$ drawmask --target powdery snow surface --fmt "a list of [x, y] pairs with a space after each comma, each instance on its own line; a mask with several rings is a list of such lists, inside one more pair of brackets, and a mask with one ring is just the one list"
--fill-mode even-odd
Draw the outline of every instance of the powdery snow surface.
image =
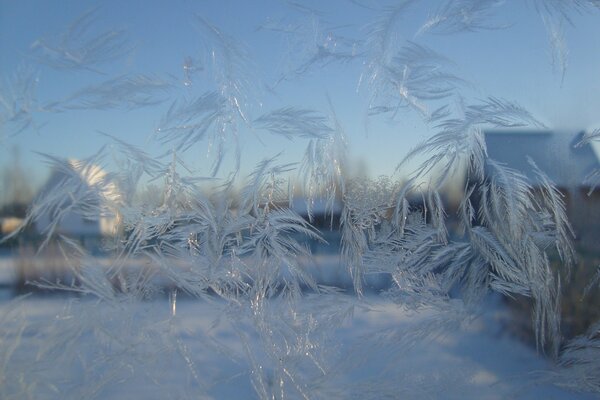
[[[244, 307], [217, 301], [182, 298], [175, 302], [166, 298], [109, 305], [89, 299], [34, 295], [1, 304], [1, 366], [0, 398], [133, 399], [180, 399], [195, 398], [234, 399], [257, 398], [252, 374], [262, 373], [264, 386], [275, 385], [273, 369], [279, 365], [273, 349], [267, 348], [256, 332], [251, 312], [243, 313]], [[530, 372], [551, 369], [551, 364], [526, 346], [503, 334], [496, 316], [501, 308], [497, 305], [488, 306], [488, 313], [453, 330], [436, 331], [433, 323], [429, 334], [410, 336], [440, 318], [429, 311], [409, 312], [375, 295], [356, 302], [353, 296], [332, 295], [332, 309], [341, 322], [323, 342], [327, 345], [315, 352], [315, 362], [307, 366], [294, 362], [293, 343], [278, 361], [288, 368], [291, 376], [315, 377], [311, 382], [297, 382], [299, 390], [287, 390], [286, 398], [329, 398], [370, 398], [575, 399], [594, 398], [587, 395], [564, 391], [536, 378], [541, 375]], [[294, 311], [300, 313], [316, 300], [308, 295]], [[275, 310], [285, 306], [285, 300], [273, 300], [266, 304]], [[311, 325], [311, 319], [299, 317], [298, 322]], [[308, 342], [319, 330], [312, 330], [305, 338]], [[305, 326], [291, 324], [290, 329], [301, 329]], [[286, 385], [295, 385], [291, 379]]]

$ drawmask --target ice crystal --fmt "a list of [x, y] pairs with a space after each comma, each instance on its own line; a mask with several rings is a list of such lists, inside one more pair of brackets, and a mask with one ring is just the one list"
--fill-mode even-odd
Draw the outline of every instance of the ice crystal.
[[116, 29], [99, 33], [95, 32], [94, 25], [98, 18], [98, 9], [91, 9], [74, 20], [63, 33], [56, 37], [38, 39], [30, 45], [30, 49], [32, 53], [32, 57], [41, 63], [57, 69], [80, 69], [101, 72], [98, 67], [103, 64], [110, 62], [127, 54], [131, 51], [131, 47], [128, 43], [128, 39], [125, 31]]
[[5, 136], [18, 134], [31, 126], [35, 126], [34, 117], [34, 112], [39, 111], [39, 107], [37, 103], [37, 88], [38, 78], [32, 69], [21, 65], [10, 77], [4, 77], [4, 82], [0, 82], [0, 141]]
[[64, 100], [52, 104], [48, 104], [43, 107], [47, 110], [58, 111], [64, 111], [76, 109], [89, 109], [102, 110], [116, 108], [124, 108], [128, 110], [154, 105], [164, 101], [164, 98], [157, 97], [157, 93], [167, 91], [171, 85], [166, 81], [154, 77], [141, 75], [121, 76], [110, 79], [97, 85], [86, 87], [77, 91]]
[[[397, 358], [426, 341], [432, 342], [476, 319], [489, 292], [531, 298], [536, 344], [556, 361], [555, 368], [538, 376], [576, 390], [599, 392], [598, 359], [598, 325], [560, 347], [560, 280], [549, 262], [553, 251], [566, 270], [574, 263], [573, 235], [563, 196], [553, 181], [529, 158], [533, 177], [489, 158], [484, 129], [544, 126], [534, 115], [514, 102], [489, 95], [478, 101], [462, 94], [468, 82], [453, 72], [456, 65], [428, 41], [436, 34], [464, 33], [507, 27], [495, 23], [496, 10], [505, 2], [494, 0], [445, 0], [415, 32], [408, 32], [411, 10], [429, 3], [405, 0], [391, 6], [351, 0], [370, 19], [356, 40], [345, 34], [355, 26], [331, 24], [326, 13], [299, 2], [286, 2], [284, 8], [300, 19], [269, 19], [258, 28], [259, 33], [285, 35], [290, 62], [271, 75], [286, 83], [324, 66], [362, 67], [358, 97], [366, 89], [364, 112], [369, 119], [389, 115], [392, 123], [414, 112], [434, 133], [399, 160], [394, 177], [350, 178], [346, 132], [338, 111], [345, 101], [327, 95], [328, 108], [321, 110], [313, 104], [294, 106], [290, 99], [259, 99], [262, 78], [255, 67], [262, 50], [252, 48], [200, 14], [190, 17], [205, 52], [178, 57], [179, 78], [165, 79], [151, 73], [121, 71], [40, 103], [37, 99], [38, 68], [51, 67], [54, 73], [106, 73], [102, 69], [132, 53], [125, 30], [99, 28], [100, 10], [87, 11], [57, 35], [36, 39], [26, 55], [35, 68], [19, 68], [0, 90], [0, 125], [2, 137], [38, 128], [33, 115], [41, 111], [53, 117], [91, 111], [149, 111], [145, 116], [158, 116], [149, 132], [158, 154], [114, 131], [100, 134], [109, 144], [82, 161], [41, 153], [52, 171], [52, 178], [33, 201], [21, 228], [1, 239], [6, 242], [33, 228], [39, 233], [38, 253], [64, 266], [61, 277], [38, 276], [26, 281], [40, 289], [76, 293], [49, 322], [24, 314], [18, 303], [0, 317], [0, 398], [66, 397], [83, 398], [111, 397], [114, 386], [136, 378], [153, 384], [157, 396], [214, 397], [215, 388], [242, 380], [258, 399], [311, 398], [378, 398], [429, 394], [430, 375], [423, 385], [414, 375], [398, 376]], [[352, 320], [355, 308], [371, 312], [370, 297], [422, 319], [411, 325], [372, 329], [355, 347], [335, 342], [335, 334]], [[549, 31], [555, 62], [564, 77], [568, 54], [563, 29], [575, 13], [599, 8], [599, 1], [535, 1], [534, 5]], [[241, 145], [269, 135], [305, 149], [300, 161], [269, 154], [244, 176]], [[320, 256], [310, 250], [329, 245], [338, 251], [334, 263], [352, 283], [346, 288], [324, 285], [313, 273]], [[188, 296], [214, 311], [216, 318], [197, 327], [187, 327], [183, 310]], [[186, 384], [179, 393], [166, 393], [169, 376], [147, 366], [166, 362], [184, 367]], [[91, 248], [67, 229], [73, 221], [98, 230], [105, 241]], [[347, 383], [362, 363], [381, 355], [381, 372]], [[453, 209], [444, 195], [447, 186], [460, 181], [462, 191]], [[223, 179], [226, 153], [235, 151], [234, 169]], [[212, 165], [206, 175], [198, 164], [198, 154], [207, 155]], [[586, 133], [580, 145], [600, 137], [598, 130]], [[194, 353], [188, 342], [193, 341], [211, 356]], [[373, 288], [368, 281], [377, 277], [386, 283]], [[449, 382], [465, 382], [448, 371]], [[144, 198], [143, 189], [152, 190], [152, 199]], [[67, 379], [64, 370], [77, 372]]]

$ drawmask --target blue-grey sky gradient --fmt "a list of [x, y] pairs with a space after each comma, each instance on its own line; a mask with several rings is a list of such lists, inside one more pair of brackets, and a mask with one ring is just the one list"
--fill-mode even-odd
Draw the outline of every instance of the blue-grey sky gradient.
[[[6, 165], [14, 148], [20, 148], [22, 162], [29, 169], [34, 184], [41, 184], [47, 171], [39, 152], [78, 159], [91, 155], [109, 140], [98, 132], [106, 132], [158, 156], [170, 147], [152, 139], [158, 122], [173, 99], [192, 99], [211, 89], [207, 45], [198, 26], [197, 18], [201, 17], [241, 43], [249, 54], [247, 108], [252, 118], [275, 108], [293, 106], [330, 112], [328, 95], [346, 132], [351, 163], [367, 169], [370, 176], [389, 175], [407, 151], [435, 132], [415, 110], [402, 110], [392, 121], [380, 116], [366, 118], [369, 85], [359, 83], [368, 59], [364, 58], [348, 63], [332, 63], [295, 74], [294, 63], [300, 62], [331, 32], [358, 41], [363, 40], [369, 23], [377, 18], [378, 12], [349, 1], [316, 2], [254, 1], [67, 1], [55, 2], [23, 0], [0, 2], [0, 77], [6, 85], [20, 68], [32, 71], [38, 82], [37, 95], [39, 104], [62, 100], [83, 87], [95, 84], [114, 76], [141, 73], [174, 82], [175, 88], [164, 94], [165, 103], [136, 110], [70, 110], [66, 112], [34, 112], [34, 124], [14, 136], [0, 126], [0, 165]], [[517, 102], [551, 128], [585, 129], [600, 122], [600, 40], [599, 14], [572, 14], [571, 24], [564, 22], [568, 52], [568, 66], [563, 80], [559, 65], [553, 65], [548, 33], [532, 2], [510, 1], [494, 10], [495, 16], [488, 21], [493, 29], [444, 35], [426, 32], [415, 36], [419, 28], [436, 9], [435, 2], [424, 1], [411, 6], [394, 30], [394, 41], [412, 40], [431, 47], [451, 59], [451, 71], [467, 81], [460, 93], [466, 103], [493, 96]], [[77, 16], [97, 7], [97, 19], [91, 27], [99, 33], [112, 28], [126, 29], [132, 50], [122, 57], [98, 67], [102, 73], [85, 70], [55, 70], [36, 61], [30, 47], [37, 40], [58, 37]], [[306, 143], [301, 138], [292, 142], [240, 124], [239, 137], [242, 153], [242, 173], [249, 172], [257, 161], [282, 152], [281, 161], [300, 162]], [[209, 175], [212, 157], [205, 141], [184, 153], [189, 165], [200, 175]], [[282, 27], [299, 24], [299, 40], [292, 41], [284, 34], [264, 28], [279, 21]], [[206, 67], [192, 76], [192, 85], [186, 86], [183, 66], [187, 57], [192, 57], [195, 67]], [[318, 19], [300, 11], [304, 5], [322, 11]], [[221, 170], [226, 172], [234, 166], [232, 150]], [[460, 102], [453, 100], [451, 106], [460, 109]], [[283, 73], [287, 77], [276, 85]]]

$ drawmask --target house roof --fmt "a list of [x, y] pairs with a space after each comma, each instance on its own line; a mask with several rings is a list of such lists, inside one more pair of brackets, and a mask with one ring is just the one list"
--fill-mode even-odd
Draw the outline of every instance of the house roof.
[[73, 185], [97, 189], [97, 196], [106, 201], [116, 201], [120, 198], [121, 194], [119, 189], [114, 181], [109, 179], [108, 175], [100, 166], [73, 159], [69, 159], [53, 169], [48, 179], [40, 191], [40, 193], [53, 189], [67, 179]]
[[537, 179], [532, 167], [528, 161], [528, 157], [532, 159], [540, 169], [559, 187], [575, 187], [583, 185], [586, 177], [594, 169], [600, 167], [598, 156], [590, 144], [577, 145], [583, 137], [583, 130], [577, 133], [560, 131], [488, 131], [484, 133], [489, 158], [504, 164], [523, 173], [535, 186]]
[[[52, 194], [50, 198], [51, 203], [58, 201], [62, 208], [71, 204], [71, 199], [80, 199], [85, 210], [77, 208], [62, 216], [58, 229], [59, 233], [73, 235], [88, 235], [109, 234], [114, 231], [117, 217], [114, 213], [106, 213], [105, 209], [119, 202], [121, 198], [120, 190], [117, 185], [101, 167], [92, 164], [70, 159], [56, 166], [38, 194], [36, 200]], [[43, 212], [36, 219], [36, 226], [39, 231], [43, 231], [51, 224], [53, 218], [51, 208]], [[56, 195], [62, 196], [59, 200]]]

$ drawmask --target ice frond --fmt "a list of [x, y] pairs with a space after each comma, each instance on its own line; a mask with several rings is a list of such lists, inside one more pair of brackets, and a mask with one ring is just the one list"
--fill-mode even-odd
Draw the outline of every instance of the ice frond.
[[[366, 48], [369, 49], [368, 60], [366, 64], [367, 69], [361, 77], [360, 82], [364, 81], [370, 86], [372, 93], [372, 102], [386, 92], [388, 77], [388, 69], [394, 55], [398, 48], [397, 27], [398, 23], [405, 14], [409, 6], [415, 2], [412, 0], [406, 0], [399, 2], [395, 7], [388, 7], [381, 9], [377, 18], [366, 27], [367, 32], [365, 44]], [[375, 106], [372, 103], [370, 107]]]
[[446, 213], [444, 208], [444, 204], [440, 195], [439, 192], [434, 190], [435, 191], [429, 191], [427, 200], [429, 209], [431, 214], [431, 220], [432, 226], [436, 229], [438, 234], [438, 238], [441, 242], [446, 243], [448, 234], [445, 222], [446, 217]]
[[415, 189], [416, 182], [425, 178], [430, 181], [429, 185], [432, 190], [440, 190], [446, 182], [460, 170], [460, 165], [469, 162], [469, 172], [476, 176], [482, 177], [487, 153], [480, 129], [470, 129], [465, 131], [444, 130], [412, 149], [396, 168], [397, 172], [402, 170], [407, 163], [418, 155], [425, 155], [429, 156], [412, 172], [411, 179], [407, 183], [407, 191], [409, 192]]
[[217, 142], [224, 140], [226, 126], [229, 121], [229, 117], [225, 110], [225, 106], [226, 100], [222, 96], [215, 92], [208, 92], [197, 98], [192, 101], [173, 102], [166, 113], [162, 117], [156, 132], [156, 138], [164, 143], [175, 142], [177, 151], [184, 151], [188, 149], [198, 142], [205, 139]]
[[541, 206], [551, 214], [554, 225], [553, 230], [556, 234], [555, 242], [555, 246], [566, 267], [568, 268], [575, 262], [575, 251], [572, 244], [572, 240], [575, 236], [574, 232], [568, 220], [565, 203], [562, 194], [548, 176], [540, 170], [532, 159], [528, 157], [528, 162], [532, 167], [535, 175], [541, 185]]
[[459, 86], [464, 84], [463, 80], [452, 74], [443, 70], [450, 64], [448, 59], [428, 48], [413, 42], [408, 42], [392, 59], [387, 69], [388, 80], [394, 89], [389, 94], [391, 104], [397, 103], [396, 109], [403, 107], [410, 107], [429, 119], [431, 118], [431, 113], [426, 105], [427, 101], [444, 99], [454, 94]]
[[435, 123], [441, 120], [445, 119], [449, 117], [451, 113], [448, 106], [444, 105], [436, 109], [431, 112], [428, 118], [428, 122], [431, 123]]
[[38, 62], [56, 69], [80, 69], [100, 72], [97, 68], [101, 65], [119, 58], [131, 51], [126, 32], [122, 30], [110, 30], [99, 32], [94, 27], [98, 18], [97, 8], [86, 12], [72, 22], [65, 32], [54, 38], [39, 39], [32, 43], [30, 47], [33, 58]]
[[[341, 255], [351, 275], [356, 293], [362, 295], [365, 270], [365, 258], [375, 245], [379, 228], [391, 208], [390, 204], [395, 187], [392, 182], [383, 177], [377, 181], [361, 180], [355, 180], [347, 183], [343, 198], [344, 204], [340, 221], [342, 237]], [[374, 272], [384, 272], [385, 266], [381, 265]]]
[[540, 127], [545, 125], [535, 118], [529, 111], [517, 104], [503, 99], [490, 97], [479, 104], [468, 106], [465, 115], [465, 122], [472, 124], [488, 124], [494, 127], [517, 127], [529, 125]]
[[568, 388], [576, 391], [596, 393], [600, 393], [600, 367], [599, 363], [600, 355], [600, 324], [596, 323], [590, 327], [586, 333], [567, 342], [560, 354], [558, 360], [558, 367], [543, 374], [541, 379], [549, 381], [558, 386]]
[[[557, 285], [550, 270], [548, 258], [544, 252], [547, 246], [545, 237], [557, 238], [561, 235], [568, 235], [569, 230], [560, 198], [549, 181], [545, 187], [546, 199], [539, 202], [535, 200], [532, 187], [525, 176], [488, 158], [481, 132], [464, 121], [444, 124], [444, 130], [416, 150], [434, 153], [396, 195], [394, 224], [407, 242], [427, 243], [423, 238], [415, 239], [414, 225], [404, 221], [410, 216], [407, 195], [416, 189], [416, 178], [431, 172], [431, 163], [439, 163], [449, 169], [453, 165], [442, 163], [451, 151], [467, 156], [469, 181], [459, 208], [467, 243], [451, 243], [440, 248], [441, 241], [438, 237], [429, 239], [429, 247], [411, 251], [418, 259], [409, 258], [406, 263], [426, 273], [435, 272], [441, 274], [444, 286], [448, 289], [458, 284], [468, 304], [477, 304], [485, 293], [491, 290], [508, 295], [521, 294], [534, 299], [534, 321], [539, 347], [549, 345], [555, 355], [559, 338], [557, 305], [558, 301]], [[427, 205], [432, 211], [428, 228], [431, 232], [436, 232], [435, 223], [443, 223], [443, 205], [436, 208], [431, 196], [436, 193], [430, 189], [427, 199]], [[482, 115], [487, 113], [473, 110], [471, 117], [477, 124], [490, 119]], [[567, 259], [573, 256], [569, 241], [560, 245]], [[455, 127], [470, 129], [471, 139]], [[441, 178], [432, 180], [440, 184], [445, 178], [443, 173]], [[553, 223], [548, 224], [548, 216], [554, 216]], [[512, 108], [508, 107], [507, 114], [512, 115]]]
[[246, 185], [242, 190], [240, 203], [242, 209], [248, 212], [252, 211], [254, 215], [258, 215], [261, 208], [269, 209], [278, 202], [288, 203], [286, 197], [288, 194], [284, 187], [285, 182], [281, 175], [294, 169], [296, 164], [291, 163], [280, 165], [276, 164], [277, 156], [266, 159], [257, 164], [254, 171], [248, 176]]
[[396, 56], [395, 56], [399, 63], [407, 65], [412, 64], [416, 64], [418, 65], [423, 64], [430, 69], [436, 69], [436, 65], [450, 64], [452, 62], [447, 57], [427, 47], [411, 41], [407, 41], [407, 43], [401, 48]]
[[138, 185], [144, 174], [149, 178], [156, 179], [161, 176], [167, 168], [164, 164], [158, 161], [141, 149], [109, 134], [100, 132], [100, 134], [110, 139], [115, 144], [109, 144], [109, 147], [112, 151], [112, 155], [118, 167], [118, 171], [116, 175], [123, 199], [125, 204], [131, 204], [136, 195], [138, 189]]
[[565, 36], [565, 24], [573, 25], [573, 14], [579, 14], [590, 13], [600, 8], [600, 3], [595, 0], [575, 0], [566, 2], [562, 2], [557, 0], [533, 0], [533, 4], [546, 28], [548, 38], [551, 50], [552, 61], [552, 65], [557, 69], [561, 76], [561, 82], [563, 82], [568, 64], [568, 47]]
[[336, 200], [343, 196], [345, 189], [344, 171], [346, 170], [346, 143], [343, 129], [332, 107], [333, 128], [326, 127], [329, 131], [326, 137], [311, 140], [307, 146], [299, 170], [299, 176], [303, 185], [304, 193], [307, 198], [307, 209], [309, 218], [312, 222], [312, 205], [317, 197], [326, 197], [326, 212], [333, 216], [333, 207]]
[[[238, 138], [240, 123], [249, 125], [251, 120], [247, 113], [247, 109], [252, 100], [252, 93], [257, 74], [252, 74], [253, 66], [249, 52], [244, 45], [215, 26], [200, 15], [195, 15], [196, 24], [205, 46], [206, 54], [205, 60], [211, 60], [212, 75], [216, 88], [215, 92], [218, 97], [218, 115], [207, 116], [209, 119], [219, 117], [219, 121], [209, 145], [209, 149], [214, 152], [214, 160], [212, 168], [212, 176], [216, 175], [220, 169], [224, 157], [230, 146], [227, 142], [232, 142], [235, 150], [236, 174], [239, 170], [241, 155]], [[206, 127], [199, 126], [198, 133], [202, 136]], [[183, 136], [195, 136], [187, 132]], [[207, 119], [205, 123], [211, 123]], [[200, 138], [196, 134], [196, 139]], [[187, 147], [187, 143], [182, 146]]]
[[557, 69], [561, 77], [561, 84], [564, 80], [568, 64], [568, 45], [566, 41], [564, 29], [562, 21], [557, 21], [551, 16], [542, 16], [542, 19], [546, 28], [552, 56], [552, 64], [555, 69]]
[[313, 16], [324, 16], [324, 12], [314, 7], [309, 6], [296, 1], [292, 1], [288, 0], [284, 2], [289, 8], [299, 13], [308, 15]]
[[136, 75], [125, 75], [110, 79], [99, 84], [86, 87], [74, 93], [65, 99], [56, 103], [44, 105], [46, 109], [54, 111], [64, 111], [76, 109], [92, 109], [105, 110], [122, 108], [126, 110], [131, 110], [158, 104], [166, 99], [157, 96], [170, 90], [171, 84], [164, 80], [154, 77], [141, 74]]
[[457, 279], [463, 282], [465, 297], [469, 302], [474, 301], [476, 305], [488, 289], [510, 296], [518, 294], [533, 298], [533, 323], [536, 334], [537, 343], [540, 349], [549, 348], [552, 356], [556, 356], [560, 339], [559, 320], [559, 286], [554, 279], [549, 267], [549, 261], [545, 255], [536, 245], [531, 238], [519, 243], [507, 242], [506, 238], [484, 227], [474, 227], [470, 232], [470, 245], [467, 268], [458, 275], [454, 274], [452, 280]]
[[[494, 274], [496, 283], [496, 288], [502, 287], [502, 293], [517, 293], [525, 295], [529, 295], [528, 284], [528, 278], [515, 256], [513, 249], [509, 247], [507, 248], [488, 230], [484, 227], [474, 227], [471, 231], [471, 242], [474, 246], [474, 250], [490, 265], [490, 272]], [[499, 281], [503, 282], [501, 287], [497, 282]]]
[[250, 239], [242, 248], [243, 252], [251, 251], [257, 254], [264, 260], [273, 257], [279, 260], [285, 260], [290, 263], [299, 255], [306, 254], [306, 250], [299, 244], [294, 235], [302, 235], [308, 238], [318, 240], [322, 240], [317, 231], [299, 215], [292, 210], [286, 209], [275, 209], [264, 213], [256, 222], [252, 229]]
[[160, 171], [164, 170], [165, 168], [162, 163], [156, 160], [147, 153], [141, 149], [114, 136], [107, 133], [100, 132], [100, 134], [115, 142], [118, 147], [118, 150], [128, 159], [135, 161], [147, 175], [154, 177]]
[[18, 134], [30, 127], [35, 127], [34, 118], [34, 112], [39, 111], [37, 100], [37, 91], [38, 79], [37, 75], [32, 69], [25, 67], [19, 67], [12, 76], [6, 77], [0, 82], [0, 141], [9, 136]]
[[403, 0], [393, 7], [386, 7], [380, 10], [379, 16], [367, 26], [367, 46], [373, 50], [376, 57], [373, 61], [382, 65], [385, 65], [391, 55], [389, 51], [393, 51], [396, 44], [396, 29], [400, 19], [404, 16], [409, 6], [415, 2], [412, 0]]
[[343, 35], [338, 32], [348, 25], [336, 26], [327, 21], [327, 16], [321, 12], [305, 5], [300, 6], [297, 2], [295, 7], [287, 1], [286, 6], [292, 9], [292, 18], [273, 19], [269, 17], [266, 22], [260, 25], [257, 29], [270, 31], [285, 39], [286, 49], [283, 53], [281, 62], [284, 66], [277, 81], [272, 85], [272, 90], [285, 81], [290, 81], [308, 75], [314, 70], [334, 64], [339, 65], [349, 63], [362, 57], [363, 53], [360, 49], [360, 41]]
[[198, 15], [196, 17], [198, 27], [206, 42], [207, 50], [210, 55], [207, 59], [211, 59], [212, 63], [213, 71], [219, 94], [226, 100], [227, 107], [230, 111], [229, 115], [236, 114], [244, 121], [249, 122], [244, 109], [250, 93], [251, 83], [249, 76], [249, 70], [252, 66], [248, 50], [240, 43], [222, 31], [202, 17]]
[[558, 16], [562, 18], [566, 21], [572, 24], [572, 15], [576, 13], [583, 13], [592, 11], [600, 8], [600, 2], [596, 0], [573, 0], [566, 2], [558, 0], [532, 0], [537, 11], [542, 15], [546, 14], [547, 15]]
[[464, 118], [452, 118], [441, 121], [437, 126], [439, 132], [426, 141], [412, 149], [397, 167], [397, 171], [405, 167], [406, 163], [418, 155], [429, 155], [427, 159], [419, 165], [412, 175], [414, 179], [427, 177], [436, 172], [433, 176], [431, 186], [435, 190], [439, 190], [448, 179], [458, 170], [461, 163], [467, 162], [469, 175], [477, 180], [483, 177], [487, 155], [487, 151], [483, 137], [482, 130], [485, 126], [504, 127], [512, 127], [532, 124], [538, 126], [543, 125], [526, 110], [516, 104], [495, 98], [490, 98], [480, 104], [471, 105], [466, 108]]
[[458, 212], [460, 217], [461, 228], [459, 229], [464, 233], [472, 227], [475, 220], [477, 211], [474, 206], [471, 200], [474, 192], [476, 188], [476, 185], [467, 183], [467, 185], [464, 190], [464, 194], [462, 199], [460, 203]]
[[275, 135], [282, 135], [288, 139], [292, 139], [297, 137], [315, 139], [323, 139], [327, 137], [332, 133], [332, 129], [328, 126], [326, 117], [313, 110], [286, 107], [269, 112], [254, 120], [254, 125], [261, 129], [264, 129]]
[[326, 66], [332, 63], [348, 63], [354, 61], [363, 55], [356, 50], [357, 44], [355, 41], [329, 33], [314, 45], [314, 49], [311, 56], [305, 61], [294, 71], [297, 75], [301, 75], [305, 73], [315, 66], [322, 67]]
[[530, 213], [534, 208], [533, 202], [531, 196], [532, 189], [526, 177], [517, 171], [509, 168], [492, 160], [488, 160], [488, 164], [491, 172], [491, 179], [482, 197], [482, 218], [494, 228], [493, 224], [498, 221], [507, 221], [506, 225], [509, 230], [507, 237], [517, 238], [523, 236], [523, 221], [528, 221]]
[[453, 34], [463, 32], [474, 32], [482, 30], [505, 28], [503, 26], [494, 24], [490, 22], [496, 14], [494, 9], [504, 4], [504, 0], [448, 0], [444, 4], [438, 11], [428, 18], [418, 31], [417, 35], [429, 32], [439, 34]]
[[[244, 355], [254, 390], [259, 397], [263, 399], [289, 396], [302, 399], [326, 397], [340, 393], [340, 388], [332, 386], [332, 380], [338, 373], [340, 366], [333, 362], [337, 353], [331, 350], [337, 346], [330, 334], [332, 328], [338, 327], [352, 315], [355, 302], [337, 295], [325, 295], [328, 301], [323, 304], [313, 296], [306, 296], [302, 302], [297, 303], [288, 298], [270, 302], [252, 301], [249, 307], [238, 308], [230, 318], [243, 346]], [[258, 335], [258, 340], [251, 340], [254, 335]]]
[[[534, 324], [538, 346], [542, 348], [549, 346], [553, 356], [556, 356], [560, 339], [558, 306], [559, 302], [558, 285], [550, 268], [544, 245], [538, 241], [539, 234], [555, 233], [557, 228], [546, 226], [540, 217], [546, 210], [537, 208], [532, 189], [524, 176], [519, 173], [488, 159], [490, 176], [485, 184], [480, 188], [481, 198], [479, 213], [482, 222], [491, 234], [486, 240], [488, 248], [493, 249], [496, 255], [490, 254], [484, 247], [478, 246], [483, 256], [495, 269], [494, 273], [501, 279], [500, 285], [496, 284], [496, 288], [503, 290], [512, 290], [517, 293], [525, 293], [521, 287], [527, 287], [534, 302]], [[470, 236], [479, 243], [483, 236]], [[560, 216], [560, 209], [554, 211]], [[557, 204], [549, 204], [555, 209]], [[571, 251], [569, 245], [565, 251]]]
[[392, 274], [394, 282], [394, 288], [386, 293], [393, 301], [401, 307], [410, 310], [421, 310], [427, 307], [436, 307], [449, 300], [447, 293], [441, 285], [439, 281], [439, 277], [433, 274], [425, 274], [423, 275], [413, 274], [408, 271], [401, 269]]
[[347, 266], [353, 281], [353, 286], [356, 293], [360, 296], [363, 292], [363, 278], [364, 280], [363, 256], [368, 248], [368, 243], [366, 235], [359, 223], [360, 223], [354, 215], [351, 209], [344, 207], [340, 221], [342, 232], [342, 246], [341, 250], [342, 258]]

